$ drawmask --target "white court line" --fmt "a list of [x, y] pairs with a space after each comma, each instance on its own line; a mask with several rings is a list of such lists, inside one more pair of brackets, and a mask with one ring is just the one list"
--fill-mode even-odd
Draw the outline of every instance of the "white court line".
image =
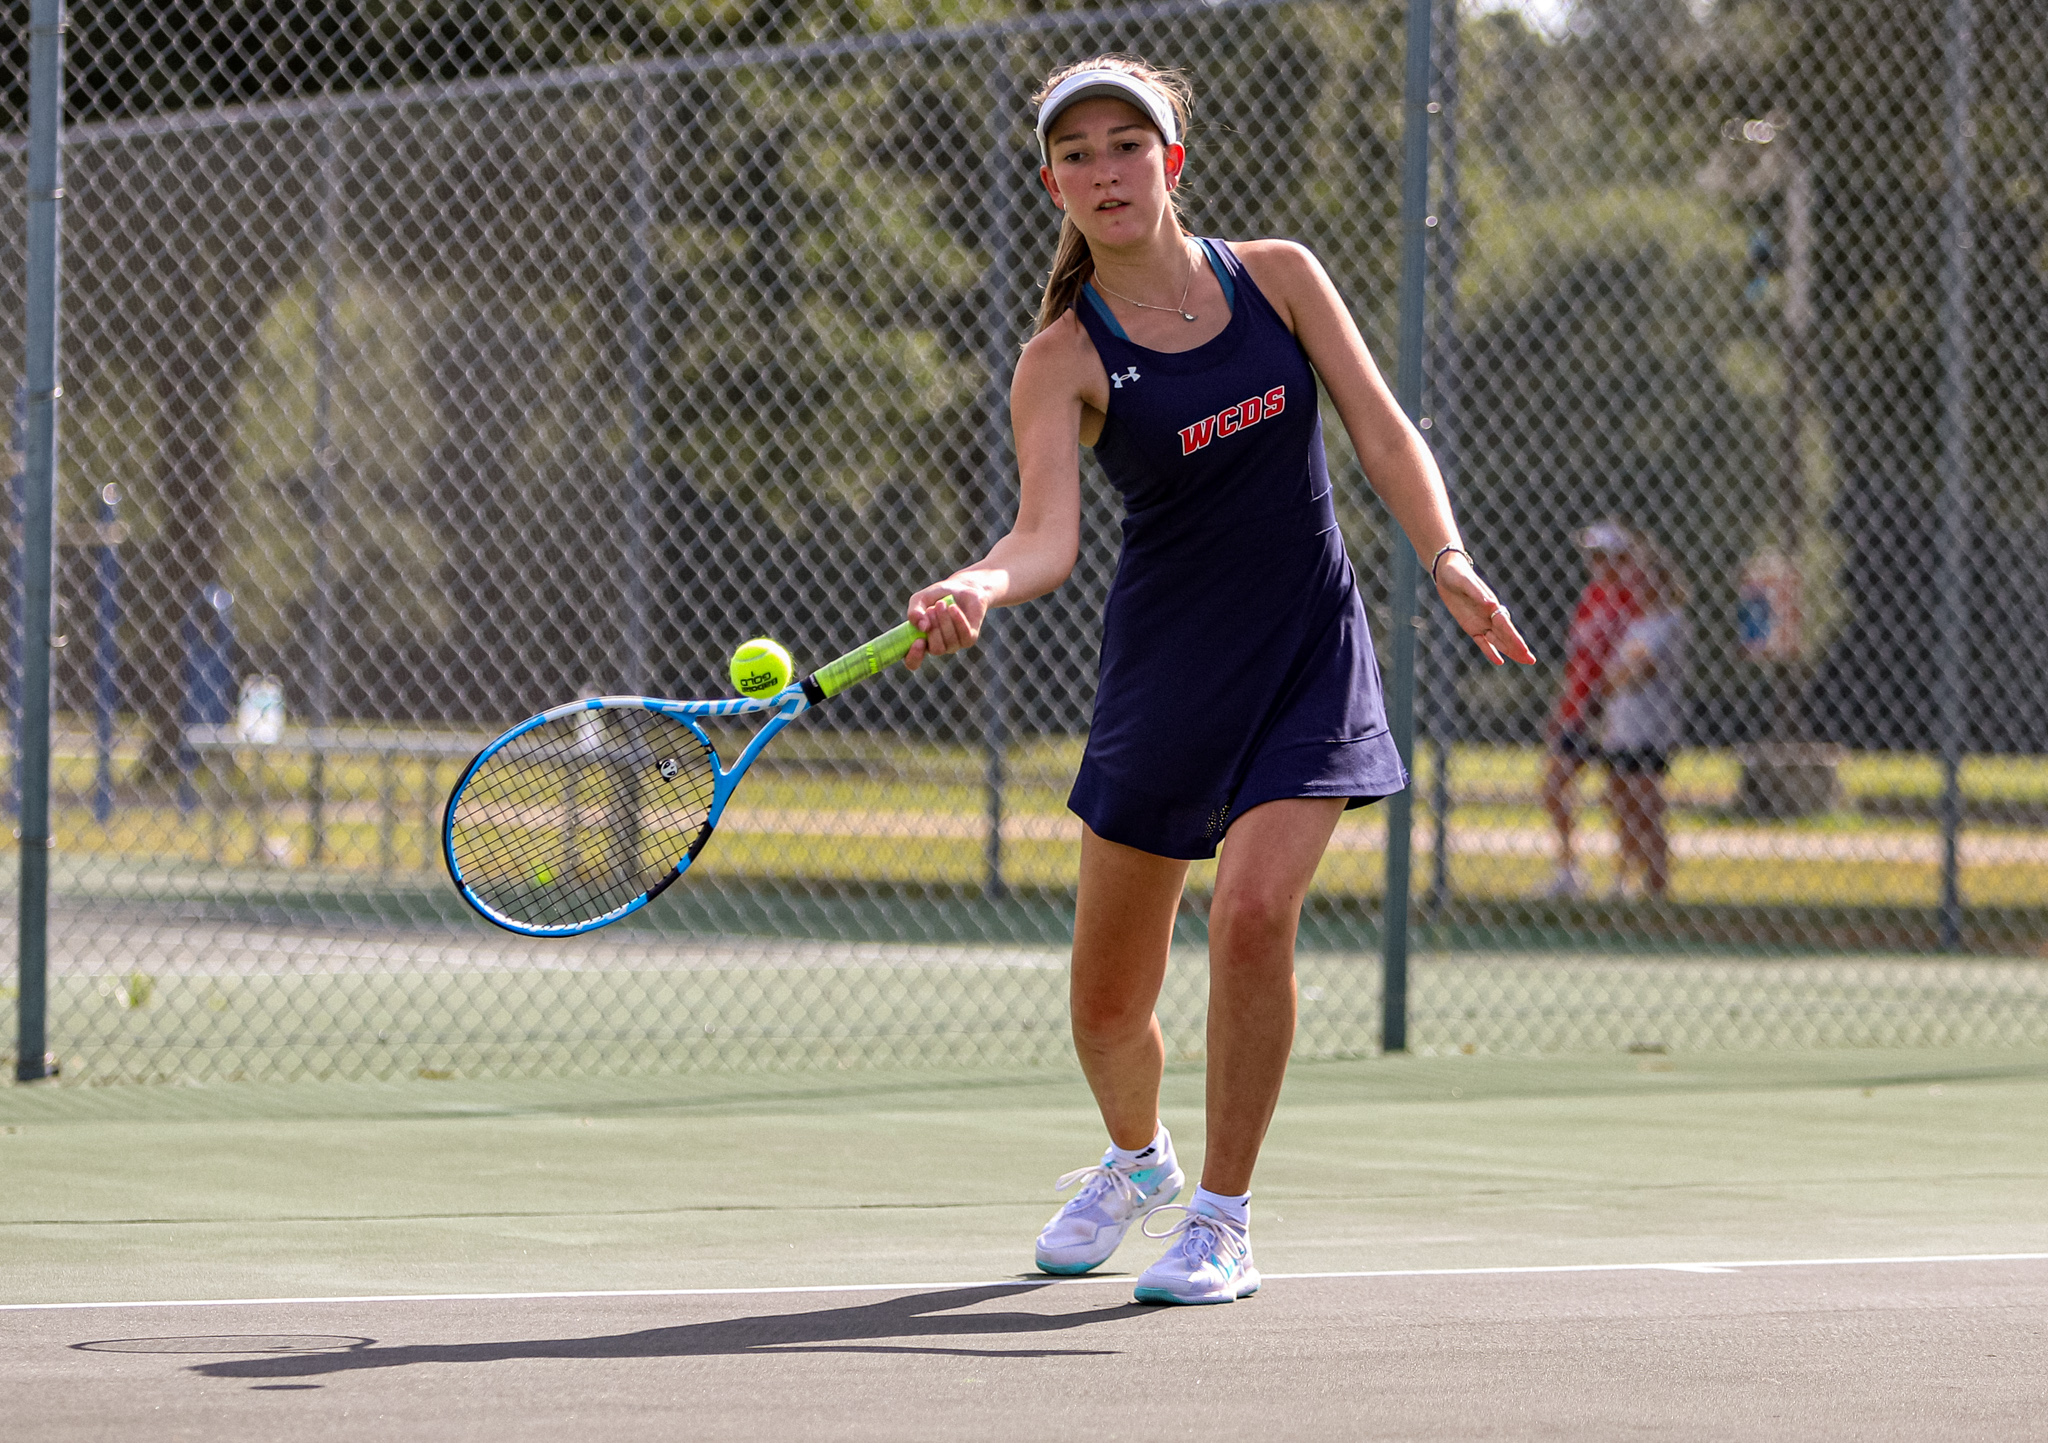
[[[503, 1301], [937, 1291], [987, 1288], [1058, 1287], [1108, 1283], [1131, 1284], [1130, 1274], [1057, 1278], [1011, 1278], [994, 1280], [759, 1287], [291, 1297], [287, 1298], [214, 1299], [0, 1304], [0, 1312], [460, 1301]], [[1529, 1275], [1651, 1271], [1695, 1273], [1734, 1273], [1748, 1269], [2032, 1261], [2048, 1261], [2048, 1253], [2001, 1254], [1569, 1265], [1319, 1272], [1264, 1275], [1264, 1281]]]

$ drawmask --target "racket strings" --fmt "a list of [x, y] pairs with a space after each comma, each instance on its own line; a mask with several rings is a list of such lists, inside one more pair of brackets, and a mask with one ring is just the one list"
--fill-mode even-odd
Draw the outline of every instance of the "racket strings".
[[692, 730], [666, 716], [638, 709], [601, 708], [553, 719], [514, 739], [475, 768], [454, 802], [449, 846], [463, 883], [492, 911], [530, 927], [571, 927], [607, 916], [672, 880], [676, 865], [696, 844], [708, 820], [715, 792], [716, 756]]

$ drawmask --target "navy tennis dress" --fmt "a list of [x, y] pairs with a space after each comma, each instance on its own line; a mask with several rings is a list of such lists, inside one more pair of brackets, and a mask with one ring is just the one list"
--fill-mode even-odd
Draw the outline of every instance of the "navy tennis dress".
[[1233, 819], [1261, 803], [1283, 798], [1344, 797], [1355, 807], [1399, 791], [1408, 780], [1389, 732], [1366, 614], [1333, 509], [1312, 369], [1304, 351], [1226, 244], [1201, 241], [1232, 310], [1224, 331], [1192, 351], [1161, 353], [1132, 343], [1091, 285], [1076, 308], [1111, 379], [1107, 418], [1094, 452], [1124, 501], [1123, 546], [1105, 609], [1095, 716], [1068, 806], [1101, 837], [1168, 858], [1210, 858]]

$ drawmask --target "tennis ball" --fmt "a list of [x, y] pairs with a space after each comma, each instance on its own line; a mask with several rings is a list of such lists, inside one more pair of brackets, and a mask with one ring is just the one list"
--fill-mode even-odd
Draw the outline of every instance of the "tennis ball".
[[733, 685], [741, 695], [752, 698], [765, 697], [780, 691], [789, 684], [793, 674], [793, 663], [788, 651], [774, 640], [758, 637], [742, 643], [731, 659], [730, 674]]

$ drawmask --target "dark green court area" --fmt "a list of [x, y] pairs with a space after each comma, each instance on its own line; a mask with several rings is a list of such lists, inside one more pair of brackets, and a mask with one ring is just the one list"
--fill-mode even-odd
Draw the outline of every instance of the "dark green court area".
[[[602, 1429], [609, 1436], [923, 1438], [1053, 1436], [1131, 1393], [1164, 1399], [1122, 1436], [1178, 1438], [1207, 1418], [1271, 1437], [2013, 1437], [2041, 1396], [2037, 1362], [2048, 1321], [2048, 1051], [1927, 1049], [1752, 1054], [1605, 1054], [1530, 1060], [1481, 1055], [1297, 1064], [1258, 1180], [1253, 1241], [1270, 1284], [1245, 1304], [1167, 1314], [1128, 1306], [1127, 1285], [1151, 1246], [1129, 1241], [1099, 1281], [1027, 1288], [1030, 1238], [1055, 1204], [1050, 1182], [1100, 1146], [1087, 1093], [1069, 1070], [916, 1070], [508, 1082], [414, 1081], [0, 1090], [0, 1346], [25, 1436], [67, 1440], [147, 1436], [529, 1438]], [[1166, 1113], [1191, 1158], [1200, 1155], [1200, 1073], [1173, 1071]]]

